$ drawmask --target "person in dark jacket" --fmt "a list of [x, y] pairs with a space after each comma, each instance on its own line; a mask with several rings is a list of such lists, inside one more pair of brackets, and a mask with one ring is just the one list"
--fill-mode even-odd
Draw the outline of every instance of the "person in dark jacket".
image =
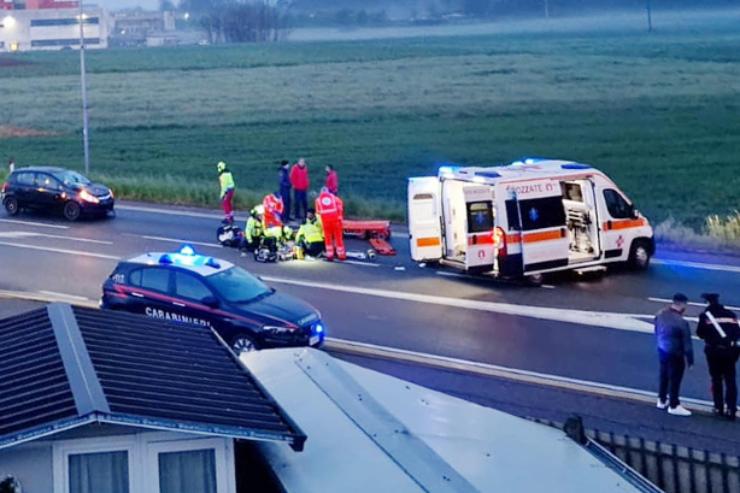
[[657, 404], [658, 409], [667, 409], [670, 414], [680, 416], [690, 416], [692, 412], [680, 405], [679, 395], [681, 383], [686, 365], [693, 367], [694, 359], [690, 328], [688, 323], [683, 317], [689, 299], [684, 294], [678, 293], [673, 296], [672, 304], [659, 312], [656, 316], [654, 321], [660, 365], [659, 394]]
[[705, 311], [700, 315], [697, 330], [697, 336], [705, 342], [705, 353], [711, 379], [715, 415], [724, 416], [731, 420], [736, 420], [737, 403], [736, 365], [740, 351], [740, 328], [736, 315], [731, 311], [725, 308], [719, 301], [719, 295], [715, 293], [706, 293], [701, 296], [708, 303]]
[[279, 190], [284, 202], [284, 222], [288, 223], [291, 219], [291, 190], [290, 167], [290, 162], [287, 160], [282, 160], [279, 169]]

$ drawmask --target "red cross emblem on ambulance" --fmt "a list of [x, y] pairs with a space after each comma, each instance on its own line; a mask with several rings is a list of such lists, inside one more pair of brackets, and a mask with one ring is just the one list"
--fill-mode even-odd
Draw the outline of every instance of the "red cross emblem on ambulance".
[[621, 249], [625, 242], [625, 241], [622, 235], [620, 235], [617, 239], [616, 244], [619, 249]]
[[480, 259], [484, 259], [486, 257], [486, 253], [485, 250], [479, 250], [478, 252], [478, 256]]

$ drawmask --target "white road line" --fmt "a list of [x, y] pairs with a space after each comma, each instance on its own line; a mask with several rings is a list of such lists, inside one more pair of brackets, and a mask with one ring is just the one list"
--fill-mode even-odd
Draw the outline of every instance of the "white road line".
[[121, 257], [109, 255], [84, 251], [47, 247], [36, 245], [19, 243], [15, 243], [0, 241], [0, 246], [4, 246], [20, 248], [55, 253], [104, 259], [109, 260], [120, 260]]
[[349, 259], [345, 259], [347, 260], [341, 261], [338, 263], [343, 263], [362, 266], [365, 267], [380, 267], [380, 264], [376, 263], [360, 261]]
[[[379, 357], [445, 369], [486, 376], [503, 378], [522, 382], [561, 388], [567, 390], [583, 392], [610, 397], [616, 397], [654, 404], [656, 396], [656, 392], [549, 374], [479, 362], [364, 343], [334, 338], [327, 338], [324, 347], [331, 351], [351, 353], [377, 358]], [[683, 401], [702, 408], [704, 412], [709, 412], [713, 406], [711, 402], [703, 400], [681, 397]]]
[[157, 241], [184, 244], [194, 245], [215, 248], [223, 248], [220, 244], [214, 243], [203, 242], [188, 240], [154, 236], [141, 235], [140, 237], [145, 239]]
[[[215, 219], [220, 220], [224, 218], [223, 214], [191, 211], [172, 209], [148, 207], [143, 206], [123, 205], [116, 205], [116, 210], [126, 210], [150, 213], [160, 215], [168, 215], [190, 217], [196, 218]], [[235, 221], [240, 222], [246, 221], [246, 217], [244, 218], [235, 218]]]
[[735, 273], [740, 273], [740, 265], [727, 265], [686, 261], [659, 259], [652, 259], [653, 264], [662, 265], [684, 267], [696, 269], [721, 271]]
[[54, 229], [62, 229], [66, 230], [71, 228], [68, 226], [64, 226], [44, 223], [27, 221], [6, 219], [0, 219], [0, 222], [13, 224], [17, 224], [30, 226], [37, 227], [42, 227]]
[[437, 275], [445, 277], [464, 278], [470, 278], [472, 279], [474, 277], [467, 275], [458, 273], [442, 271], [437, 271], [436, 274]]
[[[671, 303], [672, 301], [671, 299], [651, 297], [648, 298], [648, 300], [653, 302], [660, 303]], [[706, 307], [706, 303], [694, 302], [688, 302], [688, 304], [693, 306], [702, 307], [702, 308]], [[740, 307], [728, 305], [723, 305], [728, 309], [736, 311], [740, 311]]]
[[414, 293], [392, 291], [352, 286], [330, 284], [265, 276], [263, 276], [264, 281], [284, 284], [379, 297], [384, 298], [423, 303], [518, 316], [528, 317], [537, 319], [616, 329], [634, 332], [653, 333], [653, 324], [637, 318], [648, 316], [616, 313], [588, 311], [523, 305], [444, 297]]
[[543, 288], [548, 289], [556, 289], [556, 286], [546, 284], [543, 284], [539, 287]]
[[37, 237], [50, 238], [71, 241], [104, 245], [113, 245], [113, 242], [100, 240], [73, 237], [69, 236], [50, 234], [25, 231], [12, 231], [4, 232], [0, 231], [0, 238], [30, 238]]
[[88, 298], [83, 296], [74, 295], [52, 291], [41, 290], [39, 293], [55, 297], [66, 298], [75, 300], [86, 301], [92, 301]]

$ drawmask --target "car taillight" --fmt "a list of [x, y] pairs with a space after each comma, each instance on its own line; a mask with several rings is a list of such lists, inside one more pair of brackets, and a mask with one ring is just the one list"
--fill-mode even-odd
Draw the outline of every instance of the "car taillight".
[[2, 191], [3, 193], [7, 192], [8, 188], [9, 188], [9, 184], [8, 182], [4, 182], [2, 186]]
[[497, 251], [497, 257], [503, 257], [507, 255], [506, 233], [501, 227], [496, 227], [493, 234], [494, 240], [494, 247]]

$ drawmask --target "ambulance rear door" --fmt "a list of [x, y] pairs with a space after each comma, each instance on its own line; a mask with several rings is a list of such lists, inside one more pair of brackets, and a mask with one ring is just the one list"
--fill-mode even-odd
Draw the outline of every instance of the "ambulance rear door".
[[463, 189], [465, 200], [465, 206], [467, 226], [466, 231], [467, 248], [465, 258], [465, 269], [493, 270], [496, 253], [494, 245], [494, 231], [495, 221], [493, 204], [494, 190], [493, 186], [476, 185], [474, 186], [467, 186]]
[[518, 218], [508, 217], [509, 223], [516, 222], [519, 229], [523, 263], [523, 271], [525, 275], [536, 272], [568, 266], [569, 248], [569, 240], [561, 187], [559, 181], [546, 179], [528, 181], [512, 183], [506, 186], [506, 191], [516, 201]]
[[410, 247], [411, 258], [415, 261], [436, 261], [442, 258], [442, 246], [441, 205], [440, 201], [441, 185], [438, 177], [409, 178], [408, 193], [408, 212]]

